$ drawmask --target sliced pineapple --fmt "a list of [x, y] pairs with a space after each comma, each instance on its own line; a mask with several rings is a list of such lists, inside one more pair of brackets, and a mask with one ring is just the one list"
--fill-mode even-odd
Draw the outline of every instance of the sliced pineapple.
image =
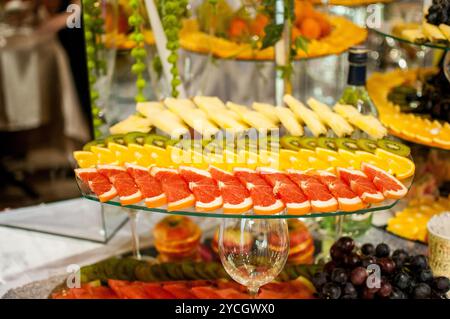
[[446, 42], [447, 40], [446, 36], [441, 32], [440, 28], [424, 21], [422, 25], [422, 29], [424, 34], [430, 41], [435, 42]]
[[258, 130], [265, 130], [276, 129], [277, 125], [275, 124], [266, 117], [260, 113], [251, 110], [244, 106], [231, 102], [227, 102], [226, 106], [231, 110], [237, 113], [245, 123]]
[[179, 116], [187, 124], [195, 130], [204, 136], [208, 138], [217, 133], [219, 129], [216, 125], [209, 121], [205, 114], [202, 110], [198, 109], [192, 101], [188, 99], [165, 98], [164, 103], [171, 111]]
[[280, 106], [274, 108], [275, 113], [279, 119], [281, 123], [286, 129], [288, 131], [290, 135], [297, 136], [301, 136], [304, 134], [304, 130], [302, 125], [298, 122], [297, 118], [293, 112], [288, 108]]
[[327, 133], [327, 130], [316, 113], [309, 109], [299, 101], [290, 95], [284, 95], [284, 101], [289, 107], [308, 127], [315, 136], [323, 135]]
[[192, 99], [197, 106], [206, 113], [209, 119], [216, 123], [219, 126], [224, 129], [232, 130], [236, 132], [240, 132], [246, 130], [247, 126], [240, 121], [240, 117], [229, 110], [225, 106], [221, 100], [216, 97], [197, 96]]
[[251, 107], [256, 111], [262, 114], [272, 121], [272, 122], [276, 124], [280, 122], [280, 120], [275, 111], [275, 106], [269, 104], [263, 103], [254, 102]]
[[346, 135], [351, 135], [354, 130], [352, 126], [341, 116], [333, 111], [326, 105], [320, 102], [313, 98], [309, 98], [307, 103], [311, 108], [323, 122], [331, 128], [338, 137], [342, 137]]
[[338, 113], [354, 126], [365, 132], [370, 136], [375, 139], [380, 139], [387, 135], [387, 130], [378, 119], [370, 115], [363, 115], [354, 107], [350, 105], [336, 104], [334, 107], [334, 111]]
[[131, 132], [141, 132], [146, 133], [151, 130], [152, 122], [148, 118], [142, 117], [138, 115], [130, 115], [129, 117], [122, 121], [112, 126], [109, 130], [111, 134], [125, 134]]

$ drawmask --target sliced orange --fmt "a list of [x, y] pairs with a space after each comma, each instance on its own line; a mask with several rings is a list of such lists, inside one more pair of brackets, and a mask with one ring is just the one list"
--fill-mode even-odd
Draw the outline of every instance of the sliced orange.
[[91, 151], [96, 155], [97, 159], [97, 164], [118, 164], [118, 162], [115, 155], [112, 151], [107, 148], [95, 146], [91, 146]]
[[72, 153], [77, 163], [80, 168], [88, 168], [95, 167], [97, 163], [97, 156], [93, 153], [89, 151], [76, 151]]
[[280, 152], [279, 156], [280, 168], [281, 170], [294, 169], [303, 169], [299, 166], [302, 166], [302, 162], [299, 158], [298, 156], [298, 152], [290, 150], [285, 149], [281, 149]]
[[265, 150], [260, 150], [258, 156], [258, 162], [259, 166], [264, 167], [270, 167], [275, 169], [279, 169], [280, 167], [280, 154], [277, 152], [272, 152]]
[[152, 164], [154, 164], [161, 167], [169, 167], [173, 164], [171, 160], [170, 153], [167, 149], [162, 148], [152, 145], [147, 145], [147, 144], [143, 146], [143, 148], [146, 155], [147, 153], [148, 158], [146, 158], [146, 163], [149, 163], [145, 166], [148, 166]]
[[327, 162], [333, 167], [348, 167], [349, 163], [341, 157], [339, 153], [334, 151], [322, 148], [316, 148], [315, 152], [317, 155], [317, 157]]
[[133, 154], [127, 146], [126, 146], [111, 142], [111, 143], [108, 144], [108, 149], [110, 150], [115, 154], [118, 164], [121, 165], [125, 163], [133, 163], [135, 160]]
[[377, 156], [371, 153], [363, 151], [356, 151], [355, 154], [359, 158], [360, 162], [363, 162], [371, 164], [376, 166], [386, 171], [390, 172], [389, 163], [389, 162], [384, 159]]
[[375, 152], [376, 156], [381, 159], [387, 162], [389, 166], [389, 168], [395, 176], [399, 179], [405, 179], [413, 175], [415, 171], [415, 164], [409, 159], [405, 157], [386, 151], [382, 149], [378, 148]]
[[338, 152], [340, 156], [348, 165], [346, 166], [344, 166], [344, 168], [348, 168], [359, 169], [360, 167], [361, 161], [355, 153], [347, 150], [341, 149], [339, 149]]
[[168, 205], [168, 211], [173, 211], [180, 210], [191, 207], [193, 206], [195, 202], [195, 198], [193, 194], [190, 194], [190, 195], [184, 198], [174, 202], [169, 202]]

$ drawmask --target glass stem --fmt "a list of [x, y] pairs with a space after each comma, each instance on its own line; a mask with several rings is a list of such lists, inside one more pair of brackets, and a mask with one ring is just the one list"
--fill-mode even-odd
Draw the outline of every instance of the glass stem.
[[259, 290], [259, 286], [255, 287], [253, 286], [249, 286], [248, 288], [248, 292], [252, 299], [255, 299], [258, 295]]
[[340, 215], [335, 217], [335, 233], [336, 239], [340, 238], [341, 237], [343, 233], [343, 229], [344, 215]]
[[139, 236], [137, 230], [138, 212], [134, 211], [136, 210], [129, 209], [128, 212], [130, 224], [131, 232], [131, 237], [132, 249], [133, 255], [136, 259], [141, 260], [140, 247]]

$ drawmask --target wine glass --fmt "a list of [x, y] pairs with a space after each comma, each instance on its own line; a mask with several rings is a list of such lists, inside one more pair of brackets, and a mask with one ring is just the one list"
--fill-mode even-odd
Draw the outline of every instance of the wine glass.
[[287, 260], [289, 249], [289, 235], [286, 219], [232, 219], [225, 218], [222, 222], [219, 233], [219, 254], [222, 264], [229, 275], [237, 282], [247, 287], [250, 294], [254, 297], [258, 294], [259, 289], [261, 286], [270, 282], [281, 272]]

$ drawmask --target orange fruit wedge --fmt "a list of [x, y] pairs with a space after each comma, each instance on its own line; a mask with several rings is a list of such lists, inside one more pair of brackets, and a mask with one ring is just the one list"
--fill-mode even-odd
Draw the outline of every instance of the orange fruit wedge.
[[89, 151], [76, 151], [72, 153], [77, 163], [80, 168], [86, 168], [95, 167], [97, 163], [97, 156], [93, 153]]
[[115, 154], [110, 150], [107, 148], [95, 146], [91, 146], [91, 152], [95, 154], [97, 158], [97, 163], [100, 164], [118, 164]]
[[125, 163], [132, 163], [134, 162], [134, 158], [133, 154], [127, 146], [126, 146], [111, 142], [111, 143], [108, 144], [108, 149], [112, 151], [115, 155], [117, 161], [119, 165], [123, 165]]
[[405, 179], [413, 175], [415, 171], [415, 164], [408, 158], [386, 151], [379, 148], [375, 151], [375, 155], [379, 158], [387, 162], [390, 170], [398, 179]]

